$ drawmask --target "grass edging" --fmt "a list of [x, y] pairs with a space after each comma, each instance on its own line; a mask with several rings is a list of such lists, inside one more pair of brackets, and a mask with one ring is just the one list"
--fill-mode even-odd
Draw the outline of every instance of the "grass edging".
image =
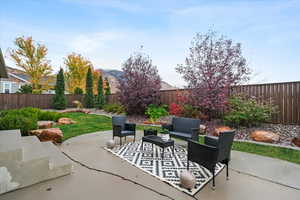
[[[232, 147], [232, 150], [238, 151], [255, 154], [268, 157], [275, 158], [282, 160], [283, 160], [298, 164], [300, 165], [300, 150], [295, 149], [297, 148], [281, 146], [277, 145], [260, 143], [256, 142], [248, 141], [235, 140]], [[199, 141], [200, 143], [204, 143], [204, 136], [199, 136]]]

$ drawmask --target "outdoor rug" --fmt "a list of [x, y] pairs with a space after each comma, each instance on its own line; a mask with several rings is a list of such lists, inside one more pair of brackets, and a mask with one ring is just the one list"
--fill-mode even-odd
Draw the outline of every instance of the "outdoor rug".
[[[170, 148], [165, 149], [164, 159], [162, 161], [161, 154], [162, 149], [154, 144], [154, 149], [152, 149], [152, 145], [149, 143], [144, 143], [143, 151], [140, 149], [141, 145], [141, 142], [131, 142], [133, 143], [128, 143], [122, 146], [118, 146], [111, 150], [105, 147], [106, 150], [123, 159], [138, 168], [167, 183], [181, 191], [193, 196], [196, 193], [208, 183], [212, 178], [212, 174], [205, 168], [195, 163], [190, 162], [190, 172], [192, 172], [196, 178], [196, 184], [194, 189], [188, 190], [184, 188], [180, 187], [180, 172], [186, 170], [187, 162], [187, 153], [186, 149], [180, 146], [175, 144], [175, 151], [174, 156]], [[216, 174], [220, 173], [224, 166], [223, 164], [218, 163], [216, 169]]]

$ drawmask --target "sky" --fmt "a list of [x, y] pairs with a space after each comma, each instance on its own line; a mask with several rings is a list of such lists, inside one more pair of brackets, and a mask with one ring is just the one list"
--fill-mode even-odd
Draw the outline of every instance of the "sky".
[[300, 0], [180, 0], [47, 0], [11, 0], [0, 2], [0, 46], [5, 55], [6, 64], [15, 68], [14, 62], [9, 58], [8, 49], [14, 47], [14, 39], [19, 36], [32, 36], [34, 40], [46, 45], [48, 49], [48, 57], [56, 73], [60, 67], [64, 67], [64, 57], [73, 52], [81, 54], [92, 62], [95, 68], [112, 69], [120, 69], [127, 58], [143, 46], [143, 52], [150, 56], [154, 65], [156, 65], [163, 80], [177, 87], [183, 87], [186, 83], [175, 70], [176, 65], [184, 63], [192, 40], [196, 33], [206, 33], [210, 28], [234, 41], [242, 44], [243, 54], [252, 73], [250, 83], [300, 81]]

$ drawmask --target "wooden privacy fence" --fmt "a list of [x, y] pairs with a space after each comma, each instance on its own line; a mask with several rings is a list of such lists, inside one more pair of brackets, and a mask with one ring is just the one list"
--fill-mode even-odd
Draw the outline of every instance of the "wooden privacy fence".
[[[51, 108], [52, 102], [53, 94], [0, 94], [0, 110], [13, 109], [15, 109], [25, 107], [35, 107], [43, 109], [47, 109]], [[83, 103], [84, 95], [66, 95], [67, 99], [67, 106], [70, 107], [74, 107], [74, 106], [71, 101], [78, 100]]]
[[[271, 83], [266, 84], [262, 84], [244, 85], [232, 87], [230, 93], [232, 94], [243, 93], [249, 96], [256, 97], [258, 101], [264, 101], [271, 102], [278, 107], [278, 113], [272, 117], [272, 123], [292, 124], [296, 124], [300, 125], [300, 81], [297, 82]], [[188, 91], [184, 89], [180, 89], [178, 90], [170, 90], [160, 91], [161, 101], [164, 104], [168, 105], [176, 101], [176, 97], [178, 93], [183, 93]], [[108, 103], [118, 103], [118, 96], [115, 94], [113, 94], [108, 97]]]

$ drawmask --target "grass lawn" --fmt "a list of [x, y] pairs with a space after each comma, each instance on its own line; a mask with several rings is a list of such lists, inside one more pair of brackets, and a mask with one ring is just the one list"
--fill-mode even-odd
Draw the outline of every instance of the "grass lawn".
[[112, 128], [111, 122], [111, 118], [104, 116], [96, 115], [92, 114], [76, 113], [65, 113], [64, 116], [72, 119], [77, 122], [75, 124], [65, 125], [60, 125], [55, 127], [58, 127], [63, 131], [64, 137], [63, 139], [64, 141], [72, 137], [73, 137], [84, 134], [99, 131], [111, 130]]
[[[232, 148], [234, 150], [244, 152], [256, 154], [258, 155], [270, 157], [279, 159], [284, 160], [298, 164], [300, 164], [300, 150], [295, 150], [286, 148], [270, 146], [245, 142], [235, 141]], [[199, 140], [200, 143], [204, 143], [204, 137], [200, 137]]]
[[[57, 126], [63, 131], [64, 135], [64, 141], [72, 137], [80, 135], [94, 132], [99, 131], [111, 130], [112, 128], [111, 122], [111, 118], [104, 116], [91, 114], [75, 113], [68, 113], [64, 116], [71, 118], [77, 122], [75, 124], [67, 125], [63, 125]], [[300, 164], [300, 150], [296, 150], [278, 147], [269, 146], [263, 145], [244, 142], [239, 142], [235, 141], [233, 145], [233, 150], [256, 154], [264, 156], [276, 158], [284, 160], [298, 164]], [[149, 128], [149, 126], [138, 125], [137, 128], [139, 130], [144, 130], [145, 128]], [[204, 140], [203, 137], [200, 137], [199, 141], [203, 144]], [[162, 129], [159, 127], [150, 127], [158, 130]]]

